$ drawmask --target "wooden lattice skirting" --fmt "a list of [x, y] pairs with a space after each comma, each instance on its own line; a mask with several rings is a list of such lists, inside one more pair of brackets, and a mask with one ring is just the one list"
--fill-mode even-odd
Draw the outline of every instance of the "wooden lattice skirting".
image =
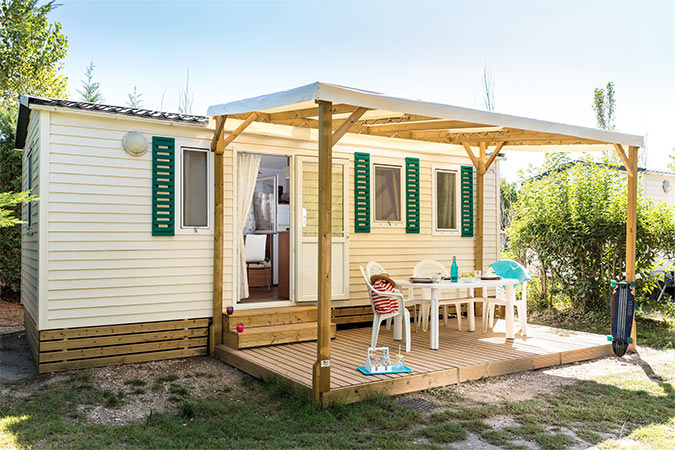
[[208, 350], [209, 318], [204, 318], [130, 324], [37, 331], [37, 326], [27, 314], [25, 321], [28, 339], [39, 373], [52, 372], [91, 367], [97, 367], [202, 355], [206, 355]]

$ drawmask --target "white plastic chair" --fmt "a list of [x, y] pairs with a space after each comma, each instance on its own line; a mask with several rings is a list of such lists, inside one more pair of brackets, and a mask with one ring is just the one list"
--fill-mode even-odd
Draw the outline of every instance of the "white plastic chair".
[[[496, 296], [494, 297], [487, 298], [483, 305], [483, 332], [487, 331], [489, 321], [489, 327], [491, 330], [494, 326], [495, 305], [502, 305], [506, 306], [506, 292], [504, 286], [498, 286], [496, 289]], [[524, 280], [521, 284], [522, 288], [522, 294], [520, 299], [516, 298], [514, 305], [518, 316], [522, 336], [527, 336], [527, 285], [528, 281]], [[489, 273], [494, 273], [494, 271], [490, 268]]]
[[374, 275], [380, 274], [382, 273], [386, 273], [386, 270], [378, 263], [374, 261], [372, 261], [367, 264], [365, 271], [365, 272], [368, 277], [368, 281]]
[[271, 267], [270, 261], [266, 259], [266, 252], [267, 234], [248, 234], [245, 239], [245, 258], [247, 266], [247, 269], [264, 269], [268, 291], [271, 290], [269, 271]]
[[[373, 275], [381, 274], [382, 273], [386, 273], [386, 270], [378, 263], [374, 261], [370, 261], [366, 267], [365, 272], [369, 281]], [[386, 329], [389, 330], [391, 326], [391, 320], [389, 319], [386, 323]]]
[[[422, 305], [430, 305], [430, 299], [415, 300], [412, 294], [412, 289], [409, 290], [410, 294], [409, 298], [406, 302], [406, 304], [413, 307], [413, 317], [415, 324], [415, 332], [418, 328], [419, 316], [418, 316], [420, 309], [419, 307]], [[366, 267], [365, 272], [369, 280], [375, 275], [388, 272], [380, 264], [374, 261], [370, 261]], [[391, 326], [391, 319], [388, 319], [386, 323], [386, 329], [389, 330]]]
[[[363, 267], [361, 265], [360, 269], [368, 289], [374, 316], [371, 337], [371, 347], [376, 347], [380, 327], [382, 321], [394, 318], [398, 316], [403, 316], [403, 328], [405, 343], [405, 351], [410, 352], [411, 343], [410, 328], [410, 315], [405, 306], [405, 301], [403, 295], [398, 291], [394, 292], [390, 292], [378, 290], [372, 286], [370, 279]], [[396, 312], [384, 314], [378, 314], [375, 308], [372, 298], [373, 294], [394, 298], [398, 301], [398, 308]]]
[[[444, 276], [450, 275], [448, 269], [441, 263], [435, 260], [425, 260], [418, 262], [413, 270], [413, 277], [432, 277], [439, 273]], [[461, 305], [470, 303], [467, 298], [443, 298], [439, 300], [439, 306], [443, 306], [444, 325], [447, 326], [448, 322], [448, 306], [453, 305], [456, 311], [458, 328], [461, 332]], [[428, 323], [429, 309], [427, 306], [419, 316], [423, 318], [422, 327], [425, 332], [428, 328]], [[427, 288], [422, 288], [422, 295], [425, 300], [430, 300], [431, 296], [431, 290]]]

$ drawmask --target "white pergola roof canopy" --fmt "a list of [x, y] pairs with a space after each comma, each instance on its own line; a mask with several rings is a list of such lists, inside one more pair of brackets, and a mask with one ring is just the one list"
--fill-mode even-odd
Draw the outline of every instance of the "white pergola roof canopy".
[[255, 121], [300, 127], [318, 128], [318, 112], [317, 101], [331, 102], [333, 107], [334, 129], [343, 126], [338, 119], [355, 117], [347, 131], [351, 133], [452, 144], [478, 146], [481, 142], [485, 145], [499, 145], [501, 149], [545, 151], [581, 151], [604, 150], [613, 148], [614, 144], [639, 147], [643, 146], [645, 139], [641, 136], [527, 118], [436, 103], [387, 96], [377, 93], [320, 82], [310, 84], [285, 91], [208, 107], [207, 115], [212, 116], [226, 116], [243, 120], [256, 111]]

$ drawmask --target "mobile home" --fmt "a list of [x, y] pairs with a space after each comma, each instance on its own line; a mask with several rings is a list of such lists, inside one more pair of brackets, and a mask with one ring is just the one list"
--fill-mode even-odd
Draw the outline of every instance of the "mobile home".
[[[643, 146], [643, 137], [426, 102], [409, 100], [323, 83], [313, 83], [295, 89], [210, 107], [207, 117], [178, 115], [139, 109], [30, 97], [21, 100], [16, 147], [24, 150], [24, 186], [40, 196], [23, 210], [23, 294], [28, 334], [40, 372], [210, 353], [256, 377], [280, 376], [300, 392], [311, 392], [318, 403], [340, 396], [353, 401], [373, 390], [401, 393], [498, 374], [593, 358], [611, 352], [604, 336], [538, 327], [514, 333], [514, 288], [507, 284], [504, 328], [474, 332], [473, 305], [489, 300], [479, 286], [466, 294], [467, 331], [460, 330], [462, 310], [456, 327], [450, 323], [439, 330], [438, 291], [459, 286], [437, 282], [431, 290], [430, 344], [424, 345], [425, 333], [416, 333], [408, 360], [414, 373], [368, 376], [357, 372], [371, 341], [366, 327], [336, 330], [336, 326], [373, 321], [370, 297], [360, 267], [376, 262], [394, 279], [406, 281], [419, 261], [434, 260], [447, 267], [455, 257], [461, 271], [483, 271], [498, 258], [499, 151], [616, 151], [626, 166], [628, 190], [626, 279], [635, 280], [635, 246], [638, 150]], [[393, 331], [382, 332], [381, 342], [395, 347], [403, 322], [397, 319]], [[412, 285], [407, 298], [418, 295]]]
[[[23, 208], [22, 251], [22, 296], [31, 343], [41, 371], [201, 354], [206, 353], [208, 326], [213, 317], [214, 156], [210, 149], [216, 123], [206, 118], [60, 100], [26, 97], [21, 102], [17, 147], [23, 149], [23, 188], [32, 190], [40, 197]], [[475, 241], [473, 228], [474, 173], [471, 161], [461, 146], [448, 151], [447, 146], [431, 142], [412, 142], [348, 134], [335, 146], [333, 155], [332, 296], [338, 324], [369, 314], [369, 299], [358, 268], [376, 258], [393, 276], [407, 277], [419, 259], [435, 259], [449, 263], [454, 255], [463, 270], [474, 267]], [[222, 212], [224, 226], [222, 286], [223, 309], [273, 311], [316, 304], [318, 197], [316, 130], [256, 122], [243, 132], [224, 157]], [[485, 260], [498, 260], [498, 162], [485, 174]], [[250, 335], [258, 342], [278, 343], [316, 338], [316, 317], [309, 311], [309, 318], [286, 335]], [[239, 270], [237, 251], [251, 235], [262, 237], [262, 263]], [[237, 222], [238, 193], [252, 188], [254, 193], [244, 226]], [[368, 171], [372, 187], [367, 197], [354, 192], [355, 170]], [[165, 162], [172, 178], [172, 188], [164, 195], [158, 173]], [[367, 208], [371, 220], [355, 219], [356, 201]], [[247, 334], [225, 330], [225, 340], [247, 339]], [[141, 151], [124, 150], [134, 138], [140, 141]], [[233, 120], [226, 132], [238, 127]], [[173, 156], [163, 161], [163, 151]], [[105, 346], [96, 346], [105, 335]]]

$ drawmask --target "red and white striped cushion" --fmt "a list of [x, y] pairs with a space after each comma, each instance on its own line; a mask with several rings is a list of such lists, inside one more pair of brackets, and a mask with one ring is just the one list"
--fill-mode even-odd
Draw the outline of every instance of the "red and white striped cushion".
[[[383, 295], [375, 292], [371, 292], [371, 298], [376, 314], [386, 314], [398, 312], [399, 306], [399, 301], [397, 298]], [[374, 282], [373, 287], [379, 291], [382, 291], [394, 293], [398, 291], [387, 281], [382, 279], [379, 279]]]

